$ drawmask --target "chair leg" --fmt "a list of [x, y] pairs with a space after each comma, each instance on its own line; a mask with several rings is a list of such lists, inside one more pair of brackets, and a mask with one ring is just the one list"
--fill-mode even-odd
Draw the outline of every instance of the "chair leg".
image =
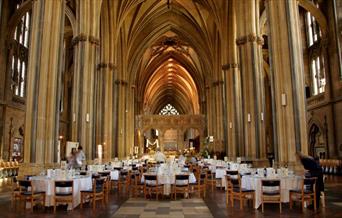
[[262, 213], [264, 213], [264, 202], [262, 202]]
[[228, 189], [226, 192], [226, 205], [229, 206], [229, 200]]
[[31, 210], [33, 213], [33, 204], [34, 200], [33, 202], [33, 197], [31, 197]]
[[243, 209], [243, 205], [242, 202], [243, 204], [242, 200], [242, 196], [240, 194], [240, 209]]
[[290, 207], [291, 210], [293, 207], [292, 194], [290, 193], [289, 197], [290, 203], [289, 201]]
[[317, 209], [316, 202], [316, 193], [314, 196], [314, 211], [318, 210]]
[[282, 213], [282, 206], [281, 202], [279, 203], [280, 213]]
[[56, 199], [54, 199], [54, 213], [56, 213]]
[[97, 197], [93, 196], [93, 210], [95, 210], [96, 206], [96, 198]]
[[80, 208], [83, 209], [83, 194], [81, 192], [81, 199], [79, 200], [81, 200], [80, 204]]
[[252, 194], [253, 199], [252, 200], [252, 205], [254, 209], [255, 207], [256, 196], [255, 192]]

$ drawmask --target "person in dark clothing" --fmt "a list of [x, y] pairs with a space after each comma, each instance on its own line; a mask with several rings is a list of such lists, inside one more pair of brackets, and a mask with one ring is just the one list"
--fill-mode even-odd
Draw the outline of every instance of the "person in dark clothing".
[[315, 160], [313, 157], [304, 155], [302, 153], [298, 152], [297, 151], [296, 155], [300, 160], [304, 168], [304, 169], [308, 171], [308, 174], [304, 175], [307, 177], [315, 177], [317, 178], [316, 183], [316, 207], [319, 208], [320, 199], [320, 195], [321, 191], [325, 191], [324, 190], [323, 173], [322, 168], [319, 163], [319, 160]]

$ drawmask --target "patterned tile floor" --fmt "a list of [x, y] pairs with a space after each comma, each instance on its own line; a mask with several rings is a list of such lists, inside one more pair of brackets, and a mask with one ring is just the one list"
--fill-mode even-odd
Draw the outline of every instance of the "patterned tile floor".
[[233, 206], [226, 207], [225, 202], [225, 191], [217, 189], [213, 191], [208, 188], [207, 196], [203, 200], [196, 197], [181, 200], [173, 201], [166, 199], [160, 201], [152, 200], [143, 201], [143, 198], [129, 198], [127, 193], [118, 193], [115, 190], [109, 197], [109, 202], [103, 206], [98, 205], [96, 209], [92, 210], [91, 205], [86, 205], [82, 210], [78, 207], [71, 211], [66, 211], [66, 208], [62, 206], [57, 208], [57, 212], [55, 215], [52, 208], [36, 208], [33, 212], [24, 209], [24, 205], [17, 203], [13, 208], [10, 201], [11, 193], [10, 184], [9, 180], [0, 180], [0, 218], [12, 218], [16, 217], [39, 218], [37, 217], [50, 218], [54, 217], [63, 218], [81, 218], [86, 217], [103, 218], [126, 217], [124, 218], [143, 217], [187, 217], [192, 217], [196, 218], [207, 217], [221, 218], [226, 217], [239, 217], [243, 218], [248, 217], [281, 217], [285, 218], [304, 217], [321, 217], [338, 218], [342, 217], [342, 176], [328, 176], [325, 187], [326, 197], [326, 208], [321, 208], [316, 212], [307, 208], [303, 213], [298, 203], [291, 211], [288, 204], [283, 204], [283, 211], [281, 215], [277, 205], [270, 204], [265, 206], [265, 213], [262, 213], [260, 208], [256, 210], [251, 207], [251, 205], [246, 205], [243, 210], [239, 210], [238, 202]]
[[124, 203], [114, 215], [113, 218], [168, 218], [166, 217], [175, 218], [188, 218], [192, 217], [203, 218], [211, 218], [213, 217], [209, 209], [202, 199], [195, 199], [197, 198], [189, 199], [184, 199], [175, 201], [165, 200], [159, 201], [139, 199], [135, 198], [136, 199], [130, 199]]

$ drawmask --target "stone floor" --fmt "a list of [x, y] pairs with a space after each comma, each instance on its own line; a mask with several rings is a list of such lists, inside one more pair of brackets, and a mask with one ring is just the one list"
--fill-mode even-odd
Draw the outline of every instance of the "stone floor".
[[206, 217], [213, 217], [217, 218], [226, 217], [302, 217], [330, 217], [328, 218], [342, 217], [342, 176], [328, 176], [325, 187], [326, 197], [326, 208], [321, 208], [316, 212], [307, 208], [303, 213], [299, 204], [295, 205], [294, 209], [290, 210], [288, 204], [283, 204], [283, 211], [280, 215], [278, 206], [270, 204], [265, 206], [265, 212], [261, 213], [261, 207], [257, 210], [253, 209], [250, 205], [245, 205], [244, 209], [240, 211], [238, 202], [233, 206], [226, 207], [225, 202], [225, 195], [224, 191], [218, 189], [212, 192], [209, 188], [208, 193], [204, 200], [194, 197], [189, 200], [185, 199], [181, 200], [173, 201], [169, 199], [164, 199], [160, 201], [150, 200], [145, 201], [143, 198], [130, 198], [124, 193], [114, 193], [110, 195], [109, 203], [103, 207], [99, 204], [97, 208], [93, 211], [90, 205], [86, 205], [82, 210], [78, 207], [72, 211], [68, 211], [63, 207], [59, 207], [54, 215], [52, 208], [36, 208], [33, 212], [24, 209], [24, 204], [17, 203], [13, 208], [10, 201], [11, 194], [10, 185], [9, 180], [0, 180], [0, 218], [26, 217], [31, 218], [41, 217], [46, 218], [53, 217], [66, 218], [74, 217], [78, 218], [85, 217], [107, 217], [111, 218], [118, 217], [152, 217], [193, 217], [197, 218]]
[[113, 218], [168, 218], [189, 218], [193, 217], [200, 218], [211, 218], [213, 217], [209, 209], [202, 199], [196, 198], [190, 199], [185, 199], [174, 201], [169, 200], [153, 201], [141, 199], [130, 199], [124, 203], [114, 215]]

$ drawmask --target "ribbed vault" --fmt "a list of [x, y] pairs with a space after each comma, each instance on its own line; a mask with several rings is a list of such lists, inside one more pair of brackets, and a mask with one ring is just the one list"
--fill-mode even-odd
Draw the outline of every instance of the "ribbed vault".
[[120, 24], [121, 30], [118, 39], [121, 43], [122, 38], [126, 39], [127, 51], [124, 58], [128, 61], [127, 68], [128, 76], [127, 80], [132, 83], [137, 87], [137, 95], [138, 109], [137, 113], [156, 114], [168, 103], [172, 104], [181, 114], [197, 114], [201, 113], [199, 101], [199, 96], [204, 96], [205, 85], [207, 80], [215, 77], [215, 70], [213, 66], [215, 54], [215, 41], [217, 34], [217, 29], [218, 15], [211, 13], [213, 7], [219, 6], [211, 3], [214, 1], [194, 1], [174, 0], [170, 1], [158, 0], [148, 0], [138, 3], [135, 8], [123, 14], [124, 18]]

